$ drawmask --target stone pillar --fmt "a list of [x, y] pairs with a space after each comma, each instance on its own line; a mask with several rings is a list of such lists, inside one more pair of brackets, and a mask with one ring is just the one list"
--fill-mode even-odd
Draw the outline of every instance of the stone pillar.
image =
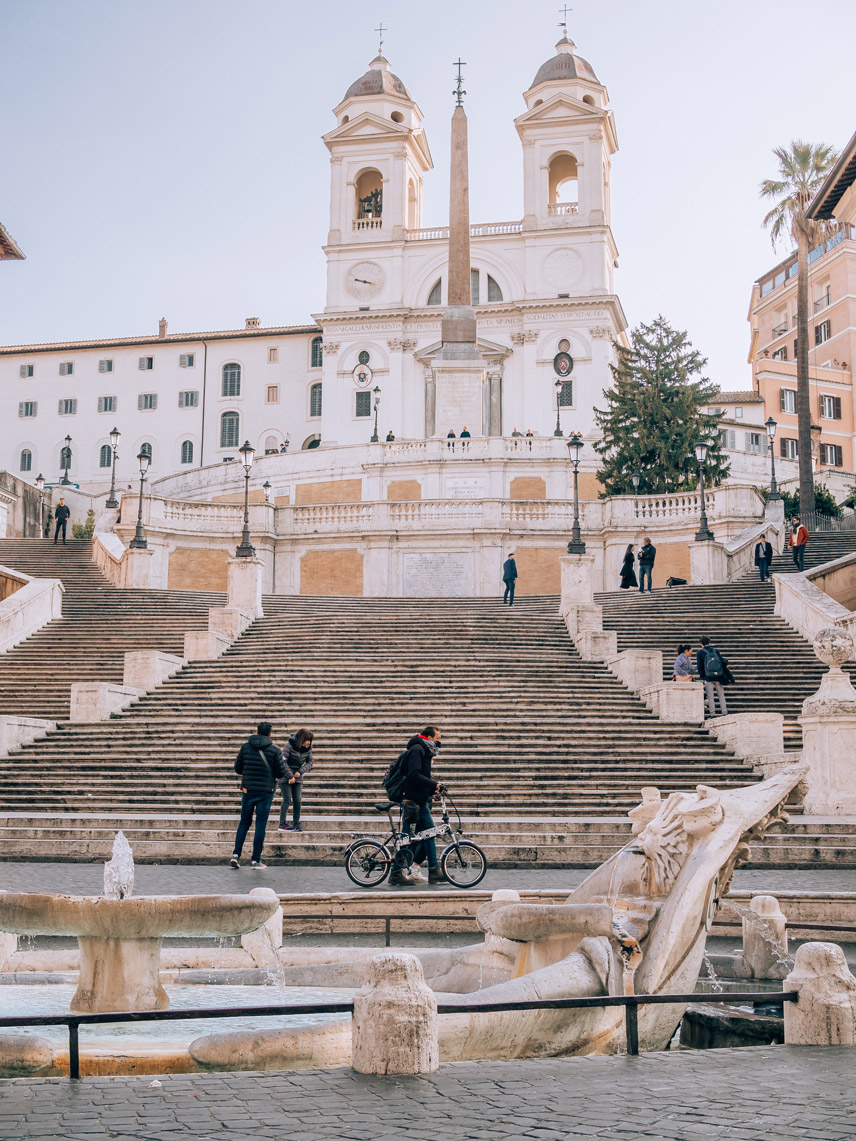
[[793, 969], [783, 982], [784, 991], [795, 990], [800, 994], [798, 1003], [785, 1002], [784, 1007], [784, 1023], [785, 1045], [856, 1045], [856, 980], [849, 970], [842, 948], [836, 944], [824, 942], [803, 943], [797, 950]]
[[663, 679], [663, 656], [661, 650], [650, 650], [628, 649], [611, 658], [604, 659], [606, 666], [631, 692], [636, 693], [642, 689], [660, 683]]
[[783, 715], [779, 713], [748, 712], [739, 714], [732, 714], [708, 719], [705, 727], [738, 756], [745, 759], [784, 753]]
[[152, 570], [154, 551], [150, 549], [128, 548], [122, 558], [122, 587], [145, 589], [151, 587], [152, 579]]
[[355, 994], [352, 1030], [352, 1065], [357, 1072], [372, 1074], [416, 1074], [436, 1071], [439, 1067], [439, 1045], [437, 1003], [434, 994], [425, 983], [421, 962], [414, 955], [386, 952], [371, 958], [366, 967], [366, 985]]
[[819, 659], [829, 666], [818, 691], [804, 702], [799, 720], [803, 736], [803, 762], [808, 765], [805, 812], [812, 815], [827, 816], [856, 815], [856, 692], [841, 665], [853, 657], [854, 649], [850, 635], [839, 627], [827, 627], [819, 632], [814, 643], [815, 653]]
[[769, 895], [758, 895], [751, 899], [749, 910], [759, 918], [755, 921], [744, 915], [742, 921], [743, 959], [755, 979], [783, 979], [788, 972], [788, 966], [781, 961], [787, 953], [788, 941], [785, 917], [776, 898]]
[[239, 558], [235, 557], [228, 560], [228, 597], [227, 606], [249, 613], [254, 619], [263, 617], [262, 596], [263, 586], [264, 564], [260, 558]]
[[[278, 954], [283, 938], [283, 909], [278, 905], [275, 913], [258, 928], [241, 936], [241, 946], [250, 956], [257, 967], [279, 966], [280, 962]], [[279, 903], [279, 897], [273, 889], [260, 887], [251, 889], [249, 894], [272, 900]]]
[[187, 662], [183, 657], [155, 650], [143, 650], [124, 653], [123, 686], [146, 691], [153, 690], [169, 677], [183, 669]]
[[73, 723], [88, 723], [109, 719], [112, 713], [120, 711], [139, 699], [145, 691], [134, 687], [121, 686], [105, 682], [76, 682], [71, 685], [70, 710], [69, 720]]
[[502, 370], [494, 368], [487, 373], [489, 385], [489, 414], [487, 435], [494, 437], [502, 435]]
[[435, 435], [436, 429], [436, 389], [433, 372], [429, 367], [425, 367], [424, 372], [425, 396], [425, 418], [424, 435], [426, 439]]
[[593, 602], [593, 580], [595, 561], [593, 556], [585, 554], [568, 554], [560, 558], [561, 574], [561, 587], [560, 616], [563, 617], [571, 637], [575, 639], [582, 633], [602, 630], [602, 609]]
[[694, 585], [705, 585], [725, 583], [728, 581], [728, 556], [722, 544], [715, 541], [693, 542], [688, 544], [690, 552], [690, 582]]

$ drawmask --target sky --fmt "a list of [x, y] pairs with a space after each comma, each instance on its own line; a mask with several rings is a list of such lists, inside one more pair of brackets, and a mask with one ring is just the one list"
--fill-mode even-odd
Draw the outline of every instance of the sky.
[[[331, 0], [313, 4], [291, 0], [0, 0], [0, 38], [4, 45], [0, 87], [5, 132], [0, 172], [0, 220], [28, 257], [0, 267], [0, 345], [150, 334], [164, 315], [172, 332], [238, 328], [249, 315], [270, 326], [308, 323], [324, 304], [329, 185], [328, 154], [320, 136], [335, 125], [332, 109], [373, 59], [382, 20], [385, 54], [422, 109], [435, 167], [424, 184], [423, 226], [447, 223], [449, 126], [455, 59], [464, 59], [470, 143], [471, 220], [478, 223], [522, 217], [522, 158], [513, 118], [524, 110], [522, 95], [560, 37], [558, 0], [377, 0], [371, 5]], [[620, 140], [612, 171], [612, 223], [620, 254], [615, 287], [631, 326], [662, 313], [709, 358], [708, 375], [725, 390], [749, 387], [747, 312], [752, 282], [789, 251], [771, 247], [757, 185], [777, 172], [772, 148], [797, 138], [843, 146], [856, 128], [851, 32], [854, 0], [829, 0], [815, 9], [798, 0], [579, 0], [568, 15], [569, 33], [608, 90]]]

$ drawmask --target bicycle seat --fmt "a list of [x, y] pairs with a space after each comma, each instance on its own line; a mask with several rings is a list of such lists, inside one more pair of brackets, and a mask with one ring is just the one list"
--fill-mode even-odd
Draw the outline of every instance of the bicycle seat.
[[387, 812], [392, 809], [396, 808], [400, 806], [393, 802], [386, 802], [382, 803], [376, 803], [374, 807], [376, 811], [381, 812]]

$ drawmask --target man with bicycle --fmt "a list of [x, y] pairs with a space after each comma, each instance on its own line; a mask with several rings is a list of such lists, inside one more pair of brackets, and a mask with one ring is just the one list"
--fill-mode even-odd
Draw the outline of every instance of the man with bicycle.
[[[441, 745], [441, 731], [433, 726], [428, 726], [420, 733], [412, 737], [408, 743], [403, 764], [406, 773], [403, 790], [404, 796], [402, 807], [402, 833], [412, 836], [415, 830], [419, 832], [435, 827], [429, 805], [441, 786], [431, 778], [432, 761]], [[428, 883], [444, 882], [444, 877], [438, 865], [435, 837], [429, 837], [423, 842], [428, 864]], [[393, 868], [389, 881], [391, 886], [410, 886], [425, 878], [415, 860], [408, 875], [401, 868]]]

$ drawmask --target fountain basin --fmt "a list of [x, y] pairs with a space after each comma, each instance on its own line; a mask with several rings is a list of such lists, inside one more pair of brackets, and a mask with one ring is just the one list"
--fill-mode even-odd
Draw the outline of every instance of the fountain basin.
[[269, 919], [278, 908], [278, 900], [258, 896], [222, 895], [169, 897], [146, 896], [118, 899], [34, 893], [1, 893], [0, 898], [0, 930], [27, 935], [76, 935], [80, 951], [80, 980], [69, 1008], [80, 1013], [167, 1009], [170, 1001], [159, 980], [162, 937], [236, 936], [253, 931]]

